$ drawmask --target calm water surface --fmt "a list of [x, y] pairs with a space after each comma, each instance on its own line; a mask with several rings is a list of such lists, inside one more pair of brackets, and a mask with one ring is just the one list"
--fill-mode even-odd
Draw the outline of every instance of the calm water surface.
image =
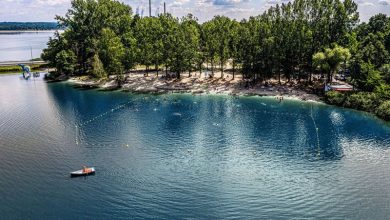
[[[219, 219], [389, 219], [390, 212], [390, 125], [364, 113], [323, 105], [292, 101], [277, 102], [269, 98], [235, 98], [220, 96], [163, 95], [157, 96], [77, 89], [66, 83], [47, 84], [40, 80], [32, 81], [21, 80], [17, 75], [0, 76], [0, 219], [22, 218], [103, 219], [118, 218]], [[69, 172], [78, 169], [84, 164], [97, 167], [97, 175], [84, 178], [69, 178]], [[318, 127], [318, 140], [314, 122]]]
[[39, 58], [41, 53], [43, 49], [47, 47], [47, 43], [50, 37], [54, 37], [54, 31], [25, 32], [0, 32], [0, 62], [5, 61], [26, 61], [31, 59], [31, 50], [32, 52], [32, 58]]

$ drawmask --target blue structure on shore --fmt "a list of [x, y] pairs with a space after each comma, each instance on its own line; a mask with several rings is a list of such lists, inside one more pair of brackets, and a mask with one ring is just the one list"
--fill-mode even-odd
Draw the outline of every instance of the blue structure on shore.
[[25, 65], [23, 64], [19, 64], [19, 65], [22, 69], [23, 73], [21, 74], [23, 74], [23, 78], [27, 80], [28, 79], [31, 77], [31, 72], [30, 74], [31, 69], [30, 66]]

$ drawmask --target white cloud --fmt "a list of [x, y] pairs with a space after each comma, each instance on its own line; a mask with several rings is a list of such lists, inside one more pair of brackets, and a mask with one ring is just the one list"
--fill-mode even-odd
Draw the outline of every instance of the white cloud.
[[390, 5], [390, 0], [380, 0], [378, 3], [381, 5], [387, 6]]
[[39, 4], [45, 6], [43, 5], [50, 6], [54, 6], [63, 5], [71, 2], [69, 1], [71, 0], [36, 0], [36, 4]]

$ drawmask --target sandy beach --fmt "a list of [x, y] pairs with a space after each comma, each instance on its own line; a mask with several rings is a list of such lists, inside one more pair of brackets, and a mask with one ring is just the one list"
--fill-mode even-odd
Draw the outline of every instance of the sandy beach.
[[[279, 84], [277, 80], [269, 80], [265, 83], [263, 83], [252, 86], [244, 81], [240, 75], [236, 75], [234, 81], [231, 73], [224, 73], [224, 77], [221, 79], [221, 72], [216, 72], [213, 78], [208, 77], [211, 72], [208, 71], [192, 73], [190, 77], [188, 73], [182, 74], [180, 79], [165, 79], [165, 72], [160, 72], [159, 76], [154, 72], [145, 77], [145, 72], [139, 71], [125, 74], [125, 81], [119, 89], [123, 91], [141, 93], [151, 93], [155, 94], [172, 93], [211, 94], [221, 94], [237, 96], [274, 96], [278, 98], [289, 99], [294, 99], [306, 101], [312, 101], [321, 102], [319, 96], [300, 89], [299, 84], [289, 83], [285, 83]], [[112, 76], [104, 80], [98, 80], [88, 77], [71, 77], [68, 81], [82, 87], [98, 88], [108, 90], [118, 89], [115, 76]]]

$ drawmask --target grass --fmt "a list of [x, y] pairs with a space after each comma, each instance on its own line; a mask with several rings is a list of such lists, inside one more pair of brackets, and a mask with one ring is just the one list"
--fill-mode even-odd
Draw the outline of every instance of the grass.
[[[22, 71], [21, 67], [17, 66], [0, 66], [0, 74], [18, 73], [21, 73]], [[39, 70], [39, 69], [44, 67], [44, 65], [42, 64], [32, 64], [34, 65], [30, 65], [32, 71]]]

